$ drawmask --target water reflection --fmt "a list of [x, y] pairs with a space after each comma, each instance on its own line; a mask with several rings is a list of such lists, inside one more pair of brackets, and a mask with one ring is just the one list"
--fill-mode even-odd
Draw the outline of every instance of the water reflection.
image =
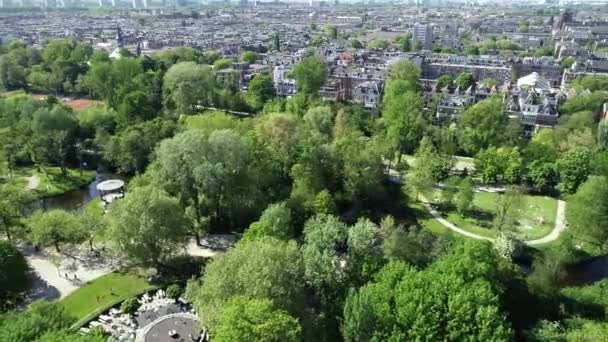
[[100, 197], [96, 187], [99, 183], [109, 179], [119, 179], [126, 180], [124, 176], [108, 172], [96, 172], [96, 176], [95, 180], [84, 187], [80, 189], [67, 192], [63, 194], [42, 199], [32, 205], [32, 210], [41, 209], [51, 210], [53, 209], [78, 210], [94, 199]]

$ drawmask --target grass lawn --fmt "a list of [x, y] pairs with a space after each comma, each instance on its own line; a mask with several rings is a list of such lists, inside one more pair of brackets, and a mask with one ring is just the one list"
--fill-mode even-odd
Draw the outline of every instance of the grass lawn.
[[[543, 196], [524, 195], [525, 203], [522, 214], [518, 222], [519, 224], [516, 231], [522, 238], [528, 240], [540, 238], [548, 234], [554, 227], [557, 208], [557, 202], [555, 199]], [[495, 214], [498, 197], [503, 195], [496, 193], [476, 192], [474, 197], [472, 214], [463, 217], [454, 210], [443, 212], [443, 216], [449, 221], [462, 228], [474, 233], [484, 236], [491, 237], [495, 237], [498, 233], [491, 228], [493, 218]], [[432, 195], [430, 194], [426, 196], [429, 200], [435, 204], [439, 204], [441, 190], [435, 190]], [[536, 220], [541, 217], [544, 222], [540, 223]]]
[[155, 288], [143, 278], [133, 274], [113, 272], [100, 277], [90, 282], [61, 300], [60, 303], [65, 306], [70, 314], [80, 320], [81, 319], [101, 308], [106, 308], [118, 302], [132, 297]]
[[8, 181], [19, 187], [27, 187], [28, 182], [27, 177], [37, 176], [39, 179], [39, 184], [32, 191], [39, 197], [48, 197], [62, 194], [69, 191], [78, 189], [95, 180], [95, 172], [90, 170], [83, 170], [81, 175], [79, 169], [68, 169], [68, 176], [63, 176], [59, 167], [42, 166], [40, 171], [34, 166], [27, 167], [20, 167], [15, 170], [12, 177]]

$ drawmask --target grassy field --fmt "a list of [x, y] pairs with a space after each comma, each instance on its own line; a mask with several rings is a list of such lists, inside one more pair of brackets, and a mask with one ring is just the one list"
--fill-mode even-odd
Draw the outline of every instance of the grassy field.
[[[540, 238], [548, 234], [554, 227], [557, 208], [557, 201], [551, 197], [524, 195], [523, 197], [525, 201], [522, 214], [518, 221], [518, 225], [516, 231], [522, 238], [528, 240]], [[471, 215], [462, 216], [452, 209], [442, 211], [444, 217], [449, 221], [462, 228], [479, 235], [490, 237], [494, 237], [498, 234], [492, 227], [492, 221], [496, 212], [496, 205], [498, 198], [501, 194], [495, 193], [477, 192], [474, 197], [473, 208]], [[441, 190], [435, 190], [433, 193], [426, 196], [434, 205], [439, 205], [439, 201]], [[542, 218], [542, 223], [538, 223], [540, 218]]]
[[149, 284], [144, 278], [130, 274], [113, 272], [100, 277], [88, 283], [66, 297], [60, 300], [60, 303], [65, 306], [69, 313], [78, 319], [82, 319], [99, 308], [104, 308], [112, 304], [135, 296], [155, 287]]
[[32, 190], [38, 197], [48, 197], [61, 194], [69, 191], [78, 189], [86, 185], [95, 179], [95, 171], [83, 170], [82, 175], [78, 169], [69, 169], [67, 176], [63, 176], [59, 167], [54, 167], [44, 166], [39, 170], [34, 166], [16, 168], [14, 172], [12, 178], [5, 179], [16, 186], [26, 188], [28, 184], [28, 178], [34, 176], [38, 177], [39, 181], [38, 185]]

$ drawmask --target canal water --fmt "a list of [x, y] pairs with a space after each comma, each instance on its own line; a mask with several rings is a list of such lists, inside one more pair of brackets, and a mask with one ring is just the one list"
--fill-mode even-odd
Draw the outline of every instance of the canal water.
[[99, 198], [99, 194], [96, 187], [99, 183], [109, 179], [120, 179], [125, 180], [124, 176], [108, 172], [98, 171], [96, 174], [95, 180], [83, 188], [67, 192], [60, 195], [49, 197], [41, 199], [32, 205], [32, 210], [41, 209], [51, 210], [53, 209], [78, 210], [82, 208], [87, 204], [94, 199]]
[[566, 267], [566, 283], [569, 285], [579, 286], [588, 285], [601, 280], [608, 278], [608, 255], [605, 255], [592, 258]]

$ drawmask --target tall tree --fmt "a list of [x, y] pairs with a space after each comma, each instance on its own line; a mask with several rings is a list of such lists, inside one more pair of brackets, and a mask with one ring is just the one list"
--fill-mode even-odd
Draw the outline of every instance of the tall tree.
[[458, 125], [461, 129], [461, 148], [470, 155], [474, 155], [481, 150], [493, 146], [499, 146], [504, 137], [504, 133], [508, 118], [503, 111], [503, 107], [502, 100], [496, 96], [480, 102], [465, 111], [459, 120]]
[[325, 215], [317, 215], [309, 220], [305, 225], [304, 230], [304, 244], [302, 247], [302, 252], [304, 263], [305, 275], [308, 281], [315, 289], [323, 304], [330, 307], [340, 303], [345, 295], [344, 288], [347, 274], [345, 270], [341, 265], [345, 257], [340, 251], [340, 247], [346, 243], [347, 237], [347, 232], [346, 225], [339, 221], [336, 217]]
[[183, 114], [190, 114], [196, 112], [198, 105], [208, 106], [214, 104], [215, 85], [215, 77], [212, 70], [207, 66], [195, 64], [194, 62], [182, 62], [174, 65], [168, 70], [164, 77], [163, 88], [163, 94], [165, 105], [169, 108], [174, 109]]
[[233, 298], [240, 297], [251, 299], [272, 301], [276, 309], [285, 310], [293, 315], [299, 315], [302, 309], [304, 290], [303, 269], [301, 255], [297, 245], [294, 241], [286, 242], [268, 238], [257, 240], [240, 242], [233, 248], [226, 253], [216, 257], [206, 266], [204, 281], [196, 281], [188, 283], [187, 297], [193, 304], [197, 311], [203, 313], [201, 319], [205, 325], [214, 331], [222, 325], [222, 311]]
[[63, 210], [56, 209], [49, 211], [38, 211], [31, 216], [28, 220], [28, 226], [31, 231], [31, 237], [34, 243], [41, 246], [54, 246], [57, 252], [60, 252], [60, 244], [68, 242], [77, 242], [82, 240], [77, 224], [75, 216], [72, 214]]
[[265, 237], [272, 237], [283, 240], [288, 240], [294, 236], [292, 224], [291, 211], [285, 202], [280, 203], [271, 204], [263, 213], [259, 220], [251, 224], [243, 236], [243, 240], [248, 240], [259, 239]]
[[249, 83], [247, 93], [247, 103], [251, 106], [253, 110], [259, 110], [263, 108], [265, 104], [275, 96], [275, 91], [272, 79], [269, 75], [256, 75]]
[[395, 81], [387, 84], [387, 93], [384, 99], [383, 120], [388, 141], [400, 160], [400, 154], [414, 151], [420, 141], [424, 126], [424, 121], [421, 115], [421, 109], [422, 101], [420, 97], [417, 93], [410, 91], [400, 92], [392, 87], [399, 88], [399, 85], [403, 84], [409, 87], [409, 83], [403, 83], [406, 81]]
[[20, 218], [24, 216], [27, 204], [32, 200], [32, 196], [24, 190], [10, 185], [0, 185], [0, 227], [3, 231], [8, 241], [12, 241], [13, 236], [12, 231], [13, 228], [21, 225]]
[[108, 235], [116, 249], [122, 254], [128, 257], [130, 261], [153, 265], [158, 268], [170, 257], [178, 253], [185, 245], [187, 241], [186, 235], [188, 224], [184, 211], [176, 199], [170, 197], [162, 191], [151, 187], [140, 187], [133, 190], [126, 195], [124, 199], [113, 204], [110, 208], [108, 215]]
[[325, 62], [320, 57], [312, 56], [304, 58], [293, 67], [292, 74], [296, 81], [296, 87], [298, 92], [309, 96], [317, 96], [319, 90], [326, 80], [327, 76], [327, 67]]
[[496, 213], [493, 224], [494, 228], [499, 231], [510, 230], [514, 229], [516, 224], [522, 213], [522, 211], [526, 206], [524, 197], [522, 195], [521, 189], [515, 186], [511, 186], [506, 189], [504, 194], [499, 195], [496, 205]]
[[604, 252], [608, 246], [608, 183], [606, 177], [592, 176], [578, 188], [577, 192], [569, 198], [566, 212], [569, 225], [571, 230], [571, 234], [574, 239], [579, 239], [598, 248], [600, 252]]
[[291, 316], [285, 311], [274, 308], [273, 303], [267, 299], [248, 299], [241, 297], [236, 297], [229, 302], [222, 310], [219, 319], [219, 323], [213, 336], [215, 341], [224, 342], [296, 342], [301, 340], [301, 329], [297, 319]]
[[26, 260], [16, 247], [7, 241], [0, 241], [0, 312], [13, 306], [20, 295], [27, 290], [30, 282], [28, 274], [29, 268]]
[[591, 151], [583, 146], [566, 152], [556, 161], [556, 168], [558, 175], [559, 183], [557, 187], [559, 191], [568, 194], [575, 193], [579, 185], [585, 181], [591, 172], [591, 167], [590, 167], [592, 155]]

